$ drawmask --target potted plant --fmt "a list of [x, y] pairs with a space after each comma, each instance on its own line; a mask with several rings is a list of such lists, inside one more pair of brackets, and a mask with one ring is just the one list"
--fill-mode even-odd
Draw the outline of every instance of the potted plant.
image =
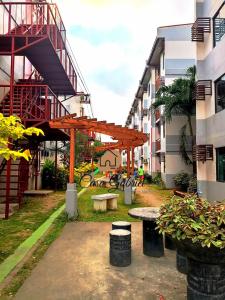
[[182, 199], [174, 196], [171, 200], [160, 208], [160, 216], [157, 221], [157, 227], [161, 233], [169, 235], [175, 240], [178, 250], [185, 254], [188, 259], [188, 269], [187, 280], [188, 284], [187, 291], [187, 299], [190, 300], [220, 300], [225, 299], [225, 204], [210, 204], [207, 200], [200, 199], [195, 196], [189, 196]]

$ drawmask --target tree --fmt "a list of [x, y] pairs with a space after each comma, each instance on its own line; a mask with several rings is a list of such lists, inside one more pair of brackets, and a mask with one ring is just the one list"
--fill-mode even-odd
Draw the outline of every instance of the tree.
[[19, 140], [25, 139], [27, 137], [25, 136], [40, 135], [44, 135], [43, 131], [41, 129], [33, 128], [35, 127], [25, 128], [23, 125], [20, 118], [16, 116], [5, 117], [0, 112], [0, 157], [2, 157], [6, 159], [7, 160], [11, 159], [15, 160], [18, 158], [24, 158], [28, 161], [31, 157], [30, 151], [28, 149], [26, 150], [18, 149], [14, 149], [14, 143]]
[[[171, 85], [161, 87], [158, 91], [156, 95], [156, 101], [152, 105], [152, 109], [153, 111], [162, 105], [164, 106], [164, 112], [166, 120], [169, 122], [171, 121], [174, 115], [182, 115], [187, 118], [187, 122], [180, 130], [180, 152], [182, 157], [186, 164], [192, 164], [194, 165], [187, 153], [186, 147], [187, 145], [187, 127], [189, 128], [189, 132], [191, 136], [192, 140], [192, 148], [195, 144], [195, 137], [193, 129], [192, 121], [192, 117], [195, 113], [195, 100], [193, 96], [195, 85], [196, 67], [194, 66], [187, 69], [186, 76], [185, 78], [179, 78], [175, 80]], [[194, 173], [195, 171], [195, 167], [193, 167]]]

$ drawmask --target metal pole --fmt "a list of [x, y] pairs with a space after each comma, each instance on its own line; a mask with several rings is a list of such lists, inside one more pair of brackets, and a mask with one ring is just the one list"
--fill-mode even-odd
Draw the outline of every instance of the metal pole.
[[55, 143], [55, 190], [57, 190], [57, 182], [56, 178], [57, 174], [57, 153], [58, 155], [57, 141]]
[[13, 106], [14, 90], [14, 73], [15, 57], [14, 51], [15, 45], [15, 39], [13, 36], [12, 40], [11, 53], [11, 58], [10, 75], [10, 115], [14, 114], [13, 113]]

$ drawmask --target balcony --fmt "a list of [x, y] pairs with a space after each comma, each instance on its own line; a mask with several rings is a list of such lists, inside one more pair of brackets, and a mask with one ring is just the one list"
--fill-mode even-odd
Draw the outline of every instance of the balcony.
[[159, 152], [161, 149], [161, 142], [160, 138], [156, 140], [156, 152]]
[[202, 101], [205, 101], [206, 97], [207, 96], [211, 96], [212, 94], [212, 80], [200, 80], [196, 82], [196, 84], [193, 96], [194, 99]]
[[149, 110], [147, 109], [143, 109], [142, 112], [142, 119], [144, 116], [148, 116], [148, 114]]
[[155, 112], [155, 122], [158, 123], [160, 122], [161, 114], [159, 109], [156, 109]]
[[165, 85], [165, 77], [163, 76], [157, 76], [155, 80], [155, 92], [157, 92], [160, 88], [161, 87]]
[[204, 162], [208, 160], [212, 161], [213, 159], [213, 145], [211, 144], [209, 145], [195, 145], [193, 148], [193, 161], [199, 161]]
[[193, 25], [192, 28], [192, 41], [200, 42], [204, 42], [204, 34], [206, 33], [210, 33], [211, 31], [211, 18], [197, 18], [197, 19]]
[[77, 88], [77, 81], [76, 68], [71, 58], [72, 54], [66, 39], [66, 31], [56, 4], [44, 2], [0, 2], [2, 14], [0, 26], [0, 42], [1, 44], [0, 55], [12, 55], [13, 52], [16, 56], [26, 56], [31, 63], [44, 79], [44, 84], [49, 85], [52, 91], [58, 95], [75, 95]]

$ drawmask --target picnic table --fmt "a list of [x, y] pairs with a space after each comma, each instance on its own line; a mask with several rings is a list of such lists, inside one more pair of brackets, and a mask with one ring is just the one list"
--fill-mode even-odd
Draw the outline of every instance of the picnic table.
[[156, 228], [156, 220], [159, 216], [159, 208], [157, 207], [142, 207], [138, 208], [129, 209], [128, 214], [132, 217], [142, 220], [143, 226], [143, 253], [148, 256], [156, 257], [160, 257], [164, 255], [164, 252], [163, 237], [158, 231]]

